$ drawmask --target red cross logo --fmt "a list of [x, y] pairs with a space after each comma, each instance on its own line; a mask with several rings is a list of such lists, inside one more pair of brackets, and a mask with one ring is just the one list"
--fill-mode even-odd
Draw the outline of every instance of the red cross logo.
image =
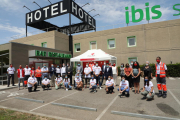
[[91, 53], [92, 57], [95, 53]]

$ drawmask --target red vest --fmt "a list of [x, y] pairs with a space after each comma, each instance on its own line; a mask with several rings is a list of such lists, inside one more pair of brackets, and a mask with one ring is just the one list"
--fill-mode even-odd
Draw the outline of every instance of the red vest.
[[35, 77], [35, 70], [30, 70], [32, 76], [33, 73]]
[[[164, 69], [164, 65], [166, 64], [161, 62], [160, 67], [160, 78], [165, 78], [166, 76], [165, 67]], [[156, 78], [157, 76], [157, 65], [155, 63], [156, 71]]]
[[[20, 77], [20, 69], [17, 69], [18, 73], [17, 75], [19, 79]], [[26, 76], [24, 74], [24, 69], [22, 69], [22, 77]]]

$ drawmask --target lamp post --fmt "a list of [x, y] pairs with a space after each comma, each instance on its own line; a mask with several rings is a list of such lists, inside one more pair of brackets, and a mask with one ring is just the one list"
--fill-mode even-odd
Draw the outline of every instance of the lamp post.
[[90, 13], [92, 11], [97, 11], [94, 9], [91, 10], [87, 13]]
[[40, 7], [41, 9], [40, 5], [38, 5], [34, 0], [33, 4], [34, 3]]

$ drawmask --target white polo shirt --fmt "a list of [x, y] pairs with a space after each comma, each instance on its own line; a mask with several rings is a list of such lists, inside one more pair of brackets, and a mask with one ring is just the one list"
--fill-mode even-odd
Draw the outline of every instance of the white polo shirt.
[[76, 82], [78, 83], [82, 81], [81, 78], [77, 78], [76, 76], [75, 81]]
[[61, 68], [56, 68], [56, 73], [60, 73], [59, 74], [61, 73]]
[[[156, 69], [158, 75], [159, 73], [160, 75], [160, 69], [161, 61], [158, 65], [158, 63], [156, 63], [157, 67], [157, 71]], [[164, 63], [164, 67], [166, 71], [167, 69], [167, 67]]]
[[[148, 87], [146, 82], [145, 90], [149, 92], [150, 92], [152, 87], [153, 87], [153, 83], [150, 81], [149, 80], [149, 85]], [[154, 94], [154, 89], [153, 92]]]
[[100, 74], [101, 70], [101, 67], [98, 66], [97, 68], [96, 65], [93, 69], [94, 73], [95, 71], [95, 75], [96, 75]]
[[13, 67], [11, 68], [10, 66], [7, 70], [8, 74], [14, 74], [15, 68]]
[[[36, 77], [29, 77], [28, 80], [28, 82], [34, 84], [36, 81], [37, 83], [37, 81]], [[28, 87], [32, 87], [32, 85], [30, 84], [28, 84]]]
[[61, 74], [66, 73], [66, 67], [62, 67], [61, 70]]
[[[89, 79], [91, 77], [90, 72], [91, 72], [91, 68], [89, 67], [85, 67], [84, 69], [84, 73], [85, 73], [89, 75], [85, 75], [85, 79], [86, 78], [88, 77]], [[88, 73], [89, 73], [90, 74], [88, 74]]]
[[25, 74], [26, 75], [30, 75], [31, 71], [30, 73], [31, 68], [24, 68]]
[[50, 80], [48, 79], [44, 80], [46, 79], [43, 79], [42, 83], [46, 85], [50, 83]]
[[107, 80], [106, 83], [107, 86], [109, 86], [115, 83], [114, 82], [113, 80]]
[[122, 86], [120, 87], [125, 89], [127, 86], [129, 89], [129, 83], [126, 79], [123, 83], [123, 81], [121, 81], [119, 86]]
[[90, 83], [92, 85], [96, 85], [96, 79], [94, 79], [92, 80], [91, 78]]
[[58, 84], [63, 80], [62, 77], [57, 77], [55, 80], [57, 83]]
[[68, 82], [69, 84], [70, 80], [69, 77], [66, 81], [64, 78], [63, 82], [65, 83]]

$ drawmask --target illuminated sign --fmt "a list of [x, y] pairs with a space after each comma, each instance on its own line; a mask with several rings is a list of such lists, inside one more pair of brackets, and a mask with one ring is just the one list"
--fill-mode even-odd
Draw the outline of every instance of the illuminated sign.
[[48, 57], [62, 58], [71, 58], [71, 54], [58, 53], [54, 52], [49, 52], [43, 51], [35, 50], [35, 56]]

